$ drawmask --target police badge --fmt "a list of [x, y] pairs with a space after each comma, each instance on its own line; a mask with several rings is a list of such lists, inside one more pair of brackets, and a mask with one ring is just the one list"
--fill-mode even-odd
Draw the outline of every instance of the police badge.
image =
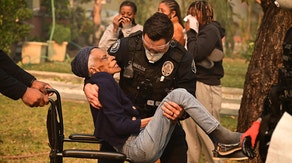
[[118, 39], [110, 48], [110, 53], [115, 53], [119, 50], [120, 44], [120, 39]]
[[168, 76], [173, 72], [174, 68], [174, 64], [170, 61], [166, 61], [163, 65], [162, 68], [162, 75], [164, 76], [161, 76], [161, 80], [159, 81], [163, 81], [165, 76], [166, 78]]

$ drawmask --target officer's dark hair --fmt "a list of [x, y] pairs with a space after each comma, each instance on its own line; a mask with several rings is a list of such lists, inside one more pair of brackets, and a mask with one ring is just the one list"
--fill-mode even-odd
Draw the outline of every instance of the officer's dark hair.
[[172, 23], [168, 16], [162, 13], [156, 12], [149, 18], [146, 21], [143, 28], [143, 35], [147, 34], [150, 39], [154, 41], [160, 40], [161, 39], [165, 39], [166, 42], [168, 42], [172, 39], [174, 31], [174, 28]]

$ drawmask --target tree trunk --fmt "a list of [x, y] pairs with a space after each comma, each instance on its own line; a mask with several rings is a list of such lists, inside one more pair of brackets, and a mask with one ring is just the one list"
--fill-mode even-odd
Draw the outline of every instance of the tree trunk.
[[[261, 4], [264, 14], [261, 25], [258, 30], [257, 38], [256, 38], [254, 50], [251, 60], [249, 64], [247, 73], [245, 79], [243, 95], [239, 112], [238, 123], [238, 131], [242, 132], [249, 128], [252, 122], [256, 120], [260, 115], [263, 109], [263, 102], [265, 97], [269, 91], [272, 85], [278, 83], [278, 70], [283, 64], [282, 56], [283, 52], [283, 48], [282, 45], [284, 37], [287, 31], [292, 25], [292, 10], [287, 10], [276, 7], [273, 2], [275, 0], [262, 0]], [[260, 158], [257, 157], [250, 162], [261, 162]]]

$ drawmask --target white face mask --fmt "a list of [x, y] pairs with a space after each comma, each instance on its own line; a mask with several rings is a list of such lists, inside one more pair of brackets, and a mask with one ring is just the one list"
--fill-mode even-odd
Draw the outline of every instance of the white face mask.
[[162, 57], [165, 53], [166, 52], [154, 53], [151, 52], [145, 48], [145, 50], [146, 56], [149, 62], [150, 63], [154, 63], [161, 59]]

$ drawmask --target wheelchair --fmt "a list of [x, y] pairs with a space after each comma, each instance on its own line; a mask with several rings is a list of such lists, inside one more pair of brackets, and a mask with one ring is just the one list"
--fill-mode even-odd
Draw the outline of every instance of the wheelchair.
[[49, 156], [50, 160], [50, 163], [62, 163], [64, 157], [76, 158], [93, 159], [97, 159], [123, 161], [131, 163], [134, 162], [128, 158], [125, 154], [118, 152], [114, 151], [114, 152], [103, 151], [96, 149], [64, 149], [64, 143], [93, 143], [101, 145], [105, 143], [102, 139], [97, 138], [90, 134], [72, 134], [67, 138], [65, 138], [64, 133], [63, 116], [61, 103], [61, 99], [60, 95], [58, 91], [54, 89], [48, 89], [47, 92], [52, 93], [57, 97], [55, 99], [49, 98], [50, 107], [49, 107], [47, 115], [47, 130], [49, 142], [50, 152]]

